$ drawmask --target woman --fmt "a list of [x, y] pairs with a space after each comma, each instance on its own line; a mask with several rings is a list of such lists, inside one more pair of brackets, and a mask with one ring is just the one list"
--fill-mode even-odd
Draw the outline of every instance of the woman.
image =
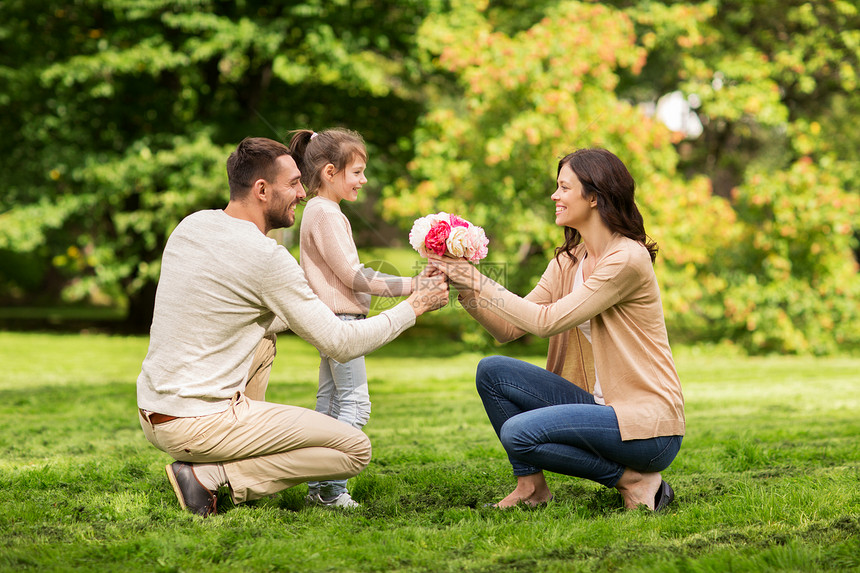
[[483, 359], [477, 368], [477, 387], [492, 425], [509, 456], [517, 481], [516, 489], [494, 506], [503, 508], [522, 503], [533, 507], [553, 499], [542, 470], [590, 479], [621, 492], [626, 509], [644, 505], [653, 510], [661, 510], [673, 500], [675, 494], [659, 473], [670, 465], [680, 448], [685, 425], [681, 387], [668, 342], [657, 281], [652, 267], [658, 247], [646, 237], [642, 218], [634, 201], [634, 181], [622, 161], [605, 149], [584, 149], [565, 156], [558, 164], [557, 188], [553, 194], [556, 224], [565, 228], [565, 240], [532, 292], [522, 299], [484, 276], [466, 260], [434, 257], [430, 260], [458, 289], [460, 302], [499, 342], [507, 342], [527, 332], [550, 338], [546, 369], [507, 357], [495, 356]]

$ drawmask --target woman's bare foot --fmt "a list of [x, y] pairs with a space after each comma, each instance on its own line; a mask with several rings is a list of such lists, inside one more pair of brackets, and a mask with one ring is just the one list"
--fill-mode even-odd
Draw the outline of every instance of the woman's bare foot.
[[640, 505], [646, 505], [649, 509], [654, 510], [654, 504], [655, 496], [661, 484], [662, 478], [660, 472], [654, 472], [642, 473], [627, 467], [621, 477], [616, 484], [615, 487], [623, 497], [625, 509], [635, 509]]
[[494, 507], [501, 508], [513, 507], [521, 503], [534, 507], [548, 502], [553, 497], [545, 480], [543, 472], [539, 473], [517, 477], [517, 486], [510, 494], [496, 504]]

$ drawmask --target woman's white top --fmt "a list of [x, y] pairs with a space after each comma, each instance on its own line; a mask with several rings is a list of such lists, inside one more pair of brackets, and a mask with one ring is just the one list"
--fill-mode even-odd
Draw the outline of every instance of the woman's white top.
[[[595, 384], [593, 394], [596, 403], [603, 405], [605, 405], [598, 374], [595, 367]], [[590, 319], [578, 325], [578, 327], [590, 344], [592, 342], [590, 324]], [[580, 264], [576, 272], [574, 279], [574, 289], [581, 287], [584, 282], [582, 264]]]

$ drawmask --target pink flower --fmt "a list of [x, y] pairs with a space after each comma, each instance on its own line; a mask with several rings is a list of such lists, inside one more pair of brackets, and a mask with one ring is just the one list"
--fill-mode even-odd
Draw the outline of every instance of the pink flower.
[[444, 256], [446, 249], [446, 242], [451, 230], [451, 225], [443, 221], [439, 221], [430, 229], [425, 238], [424, 243], [427, 250], [436, 254], [439, 256]]
[[470, 223], [463, 219], [451, 213], [450, 218], [450, 222], [452, 227], [470, 227]]
[[467, 257], [470, 261], [475, 262], [486, 257], [488, 253], [487, 245], [489, 241], [481, 227], [472, 225], [467, 229], [466, 244]]

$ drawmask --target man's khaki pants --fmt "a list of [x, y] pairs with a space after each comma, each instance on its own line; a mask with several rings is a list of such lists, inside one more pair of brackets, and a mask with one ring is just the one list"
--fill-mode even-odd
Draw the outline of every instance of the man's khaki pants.
[[269, 375], [275, 354], [275, 337], [263, 339], [255, 355], [245, 392], [236, 394], [225, 411], [205, 416], [180, 418], [154, 425], [141, 414], [140, 421], [147, 440], [177, 460], [195, 463], [223, 463], [235, 503], [257, 499], [310, 480], [345, 479], [359, 474], [371, 460], [371, 443], [364, 433], [331, 417], [300, 407], [264, 402]]

